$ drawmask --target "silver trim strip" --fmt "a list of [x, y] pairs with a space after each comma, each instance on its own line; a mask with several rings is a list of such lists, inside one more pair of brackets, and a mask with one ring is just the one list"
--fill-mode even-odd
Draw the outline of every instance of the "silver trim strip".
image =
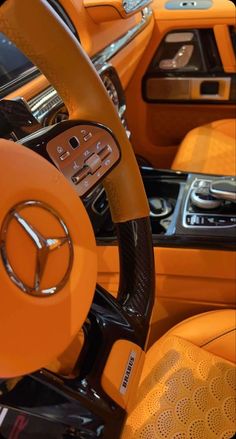
[[37, 67], [33, 66], [34, 67], [31, 67], [24, 72], [22, 73], [16, 78], [7, 83], [0, 87], [0, 94], [5, 93], [9, 93], [12, 91], [11, 89], [16, 86], [22, 86], [21, 81], [25, 81], [30, 76], [35, 74], [36, 75], [29, 79], [33, 80], [40, 72], [39, 72]]
[[148, 5], [151, 1], [152, 0], [123, 0], [122, 4], [124, 11], [128, 14], [132, 14], [137, 11], [138, 11]]
[[137, 25], [132, 28], [124, 35], [106, 47], [100, 52], [93, 57], [92, 56], [92, 61], [97, 70], [99, 69], [122, 49], [125, 47], [148, 25], [151, 20], [153, 12], [150, 7], [146, 7], [141, 11], [142, 15], [142, 19]]
[[[151, 20], [153, 12], [150, 7], [146, 7], [141, 11], [142, 15], [142, 19], [137, 25], [132, 28], [124, 35], [106, 47], [100, 52], [95, 55], [91, 59], [96, 69], [100, 75], [111, 66], [107, 63], [110, 59], [126, 46], [148, 25]], [[63, 106], [63, 102], [55, 89], [51, 85], [48, 88], [38, 95], [32, 99], [28, 101], [31, 110], [35, 118], [41, 123], [49, 113], [50, 111], [59, 106]], [[124, 104], [119, 110], [119, 115], [121, 119], [126, 111], [126, 106]], [[55, 100], [54, 105], [51, 101]]]

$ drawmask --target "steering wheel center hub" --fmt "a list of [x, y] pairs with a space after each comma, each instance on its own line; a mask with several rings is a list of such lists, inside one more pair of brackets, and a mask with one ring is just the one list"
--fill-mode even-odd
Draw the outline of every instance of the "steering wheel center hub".
[[[0, 235], [1, 242], [1, 246], [0, 250], [3, 263], [10, 278], [22, 291], [33, 296], [46, 297], [60, 291], [65, 285], [69, 278], [71, 272], [73, 260], [73, 247], [68, 228], [62, 219], [53, 209], [39, 201], [25, 201], [12, 208], [8, 213], [3, 223]], [[18, 274], [17, 266], [21, 263], [22, 258], [27, 261], [27, 267], [32, 259], [34, 267], [29, 274], [27, 281], [26, 269], [22, 274]], [[17, 258], [14, 262], [15, 250], [15, 246], [20, 245], [20, 240], [24, 241], [25, 245], [20, 250]], [[50, 268], [50, 264], [54, 264], [57, 268], [52, 276]], [[49, 234], [47, 231], [48, 227], [44, 226], [46, 220], [47, 224], [53, 223]], [[27, 249], [30, 245], [31, 249]]]
[[1, 306], [0, 311], [1, 329], [0, 338], [1, 354], [0, 377], [16, 376], [28, 373], [47, 365], [68, 347], [80, 329], [87, 315], [91, 305], [95, 288], [97, 271], [96, 248], [93, 232], [87, 213], [82, 203], [71, 186], [60, 172], [44, 159], [27, 148], [9, 141], [1, 139], [0, 144], [1, 163], [0, 182], [1, 191], [4, 195], [0, 208], [0, 269], [1, 287], [0, 294]]

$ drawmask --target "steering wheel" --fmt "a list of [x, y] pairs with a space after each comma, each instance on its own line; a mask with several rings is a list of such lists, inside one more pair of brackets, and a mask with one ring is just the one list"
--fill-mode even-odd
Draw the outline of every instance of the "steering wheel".
[[[0, 277], [1, 281], [0, 334], [0, 377], [2, 381], [0, 404], [25, 412], [73, 430], [74, 437], [88, 438], [101, 437], [112, 439], [119, 437], [141, 373], [154, 296], [154, 272], [152, 240], [148, 205], [142, 181], [133, 151], [117, 113], [95, 69], [79, 43], [45, 0], [8, 0], [0, 2], [1, 29], [40, 69], [59, 93], [69, 111], [69, 121], [39, 131], [22, 141], [23, 145], [0, 139], [1, 164], [0, 181], [2, 196], [0, 208]], [[88, 215], [80, 198], [102, 181], [106, 190], [113, 220], [116, 225], [120, 259], [120, 284], [117, 300], [96, 283], [97, 269], [95, 239]], [[63, 377], [44, 368], [70, 346], [83, 325], [85, 341], [72, 377]], [[11, 378], [26, 376], [11, 390]], [[32, 403], [36, 394], [40, 402]], [[27, 393], [21, 391], [27, 382]], [[46, 400], [52, 402], [46, 408]]]

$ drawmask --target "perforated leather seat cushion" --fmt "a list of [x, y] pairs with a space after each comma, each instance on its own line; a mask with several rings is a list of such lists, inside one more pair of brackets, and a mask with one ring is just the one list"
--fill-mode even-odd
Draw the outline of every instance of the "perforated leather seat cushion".
[[172, 169], [190, 172], [225, 175], [235, 175], [236, 171], [236, 119], [231, 119], [227, 120], [221, 120], [195, 129], [189, 132], [180, 146], [172, 165]]
[[[236, 371], [234, 363], [207, 351], [212, 342], [218, 338], [224, 347], [226, 334], [233, 333], [234, 337], [231, 341], [231, 350], [235, 351], [235, 311], [218, 311], [220, 312], [207, 313], [188, 320], [179, 325], [153, 345], [147, 354], [145, 365], [135, 404], [128, 417], [122, 439], [157, 439], [161, 438], [184, 439], [203, 439], [220, 438], [224, 439], [231, 438], [236, 430], [236, 408], [235, 403], [236, 381]], [[175, 334], [184, 330], [187, 338], [193, 338], [194, 343]], [[210, 328], [210, 338], [206, 335], [207, 325], [214, 321], [214, 326]], [[197, 329], [199, 333], [188, 331], [188, 326]], [[222, 317], [221, 328], [217, 327], [217, 323]], [[233, 359], [233, 351], [229, 355]]]

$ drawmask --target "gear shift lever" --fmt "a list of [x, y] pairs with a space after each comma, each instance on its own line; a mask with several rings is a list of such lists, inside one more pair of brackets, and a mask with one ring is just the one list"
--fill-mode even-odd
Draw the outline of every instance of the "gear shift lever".
[[223, 200], [234, 202], [236, 202], [236, 180], [234, 179], [224, 179], [220, 180], [212, 181], [212, 182], [210, 186], [210, 193], [213, 197], [218, 199]]

